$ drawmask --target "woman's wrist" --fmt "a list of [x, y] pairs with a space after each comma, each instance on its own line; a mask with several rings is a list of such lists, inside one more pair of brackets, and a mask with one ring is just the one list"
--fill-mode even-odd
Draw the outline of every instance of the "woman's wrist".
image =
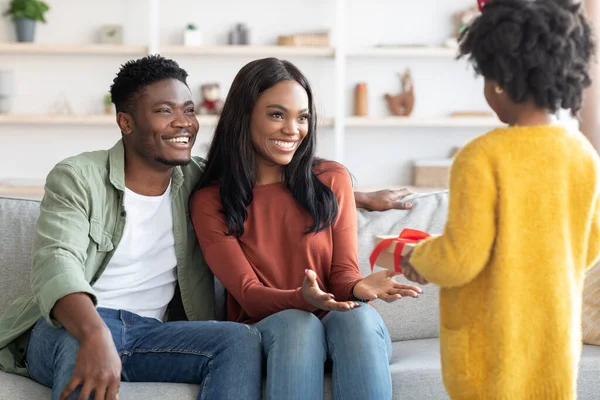
[[361, 299], [355, 296], [354, 291], [355, 288], [358, 283], [352, 287], [350, 294], [350, 299], [353, 301], [362, 302], [366, 303], [370, 300]]

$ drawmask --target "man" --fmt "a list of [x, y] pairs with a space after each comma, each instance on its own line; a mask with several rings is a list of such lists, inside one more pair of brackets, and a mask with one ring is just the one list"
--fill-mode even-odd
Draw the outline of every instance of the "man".
[[[115, 400], [120, 381], [197, 383], [201, 385], [199, 399], [261, 399], [261, 353], [260, 336], [255, 328], [242, 324], [208, 321], [214, 318], [213, 277], [200, 252], [189, 215], [188, 201], [203, 171], [203, 160], [190, 156], [199, 129], [186, 72], [173, 61], [156, 55], [125, 63], [115, 78], [111, 90], [122, 138], [112, 149], [81, 154], [60, 162], [48, 175], [33, 245], [32, 293], [15, 301], [0, 320], [0, 369], [25, 375], [52, 389], [52, 399], [88, 399], [93, 393], [96, 400]], [[355, 194], [358, 206], [376, 210], [406, 207], [400, 202], [409, 192], [382, 191]]]

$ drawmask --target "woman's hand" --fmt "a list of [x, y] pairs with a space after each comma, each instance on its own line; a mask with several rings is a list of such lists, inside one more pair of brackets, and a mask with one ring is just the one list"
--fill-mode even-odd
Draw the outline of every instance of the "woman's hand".
[[395, 281], [393, 277], [401, 274], [397, 272], [387, 270], [374, 273], [361, 280], [355, 285], [353, 293], [356, 298], [366, 300], [373, 300], [378, 298], [388, 302], [392, 302], [406, 296], [417, 298], [422, 291], [419, 287], [400, 283]]
[[313, 306], [323, 310], [332, 311], [348, 311], [356, 307], [361, 306], [357, 303], [352, 301], [338, 302], [334, 300], [333, 294], [322, 291], [318, 284], [316, 273], [312, 270], [305, 270], [305, 276], [302, 287], [302, 293], [306, 301]]

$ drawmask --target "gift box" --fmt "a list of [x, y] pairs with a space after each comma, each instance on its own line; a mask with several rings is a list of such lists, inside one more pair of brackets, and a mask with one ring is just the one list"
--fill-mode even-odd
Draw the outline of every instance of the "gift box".
[[404, 229], [398, 236], [387, 236], [383, 235], [375, 236], [374, 241], [375, 248], [370, 257], [371, 270], [373, 270], [375, 265], [385, 269], [391, 270], [402, 273], [401, 264], [402, 257], [409, 253], [418, 242], [430, 237], [428, 233], [412, 229]]

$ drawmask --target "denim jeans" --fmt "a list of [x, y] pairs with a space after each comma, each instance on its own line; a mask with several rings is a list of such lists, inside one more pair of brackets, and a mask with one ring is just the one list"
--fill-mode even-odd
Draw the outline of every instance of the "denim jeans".
[[[162, 322], [125, 311], [99, 308], [98, 312], [110, 330], [122, 364], [121, 380], [127, 382], [168, 382], [201, 384], [197, 399], [261, 399], [261, 354], [260, 335], [254, 327], [230, 322], [200, 321]], [[52, 389], [52, 400], [57, 400], [73, 374], [79, 342], [63, 328], [59, 329], [51, 328], [44, 319], [40, 319], [32, 331], [26, 357], [29, 373], [34, 380]], [[74, 400], [79, 393], [80, 388], [69, 399]]]
[[262, 334], [263, 352], [267, 365], [266, 399], [288, 400], [303, 399], [318, 400], [323, 398], [324, 363], [328, 359], [332, 361], [333, 400], [389, 400], [392, 396], [391, 377], [389, 365], [391, 358], [391, 341], [387, 328], [377, 311], [366, 303], [348, 312], [330, 312], [321, 320], [311, 313], [292, 309], [279, 312], [264, 319], [255, 325]]

